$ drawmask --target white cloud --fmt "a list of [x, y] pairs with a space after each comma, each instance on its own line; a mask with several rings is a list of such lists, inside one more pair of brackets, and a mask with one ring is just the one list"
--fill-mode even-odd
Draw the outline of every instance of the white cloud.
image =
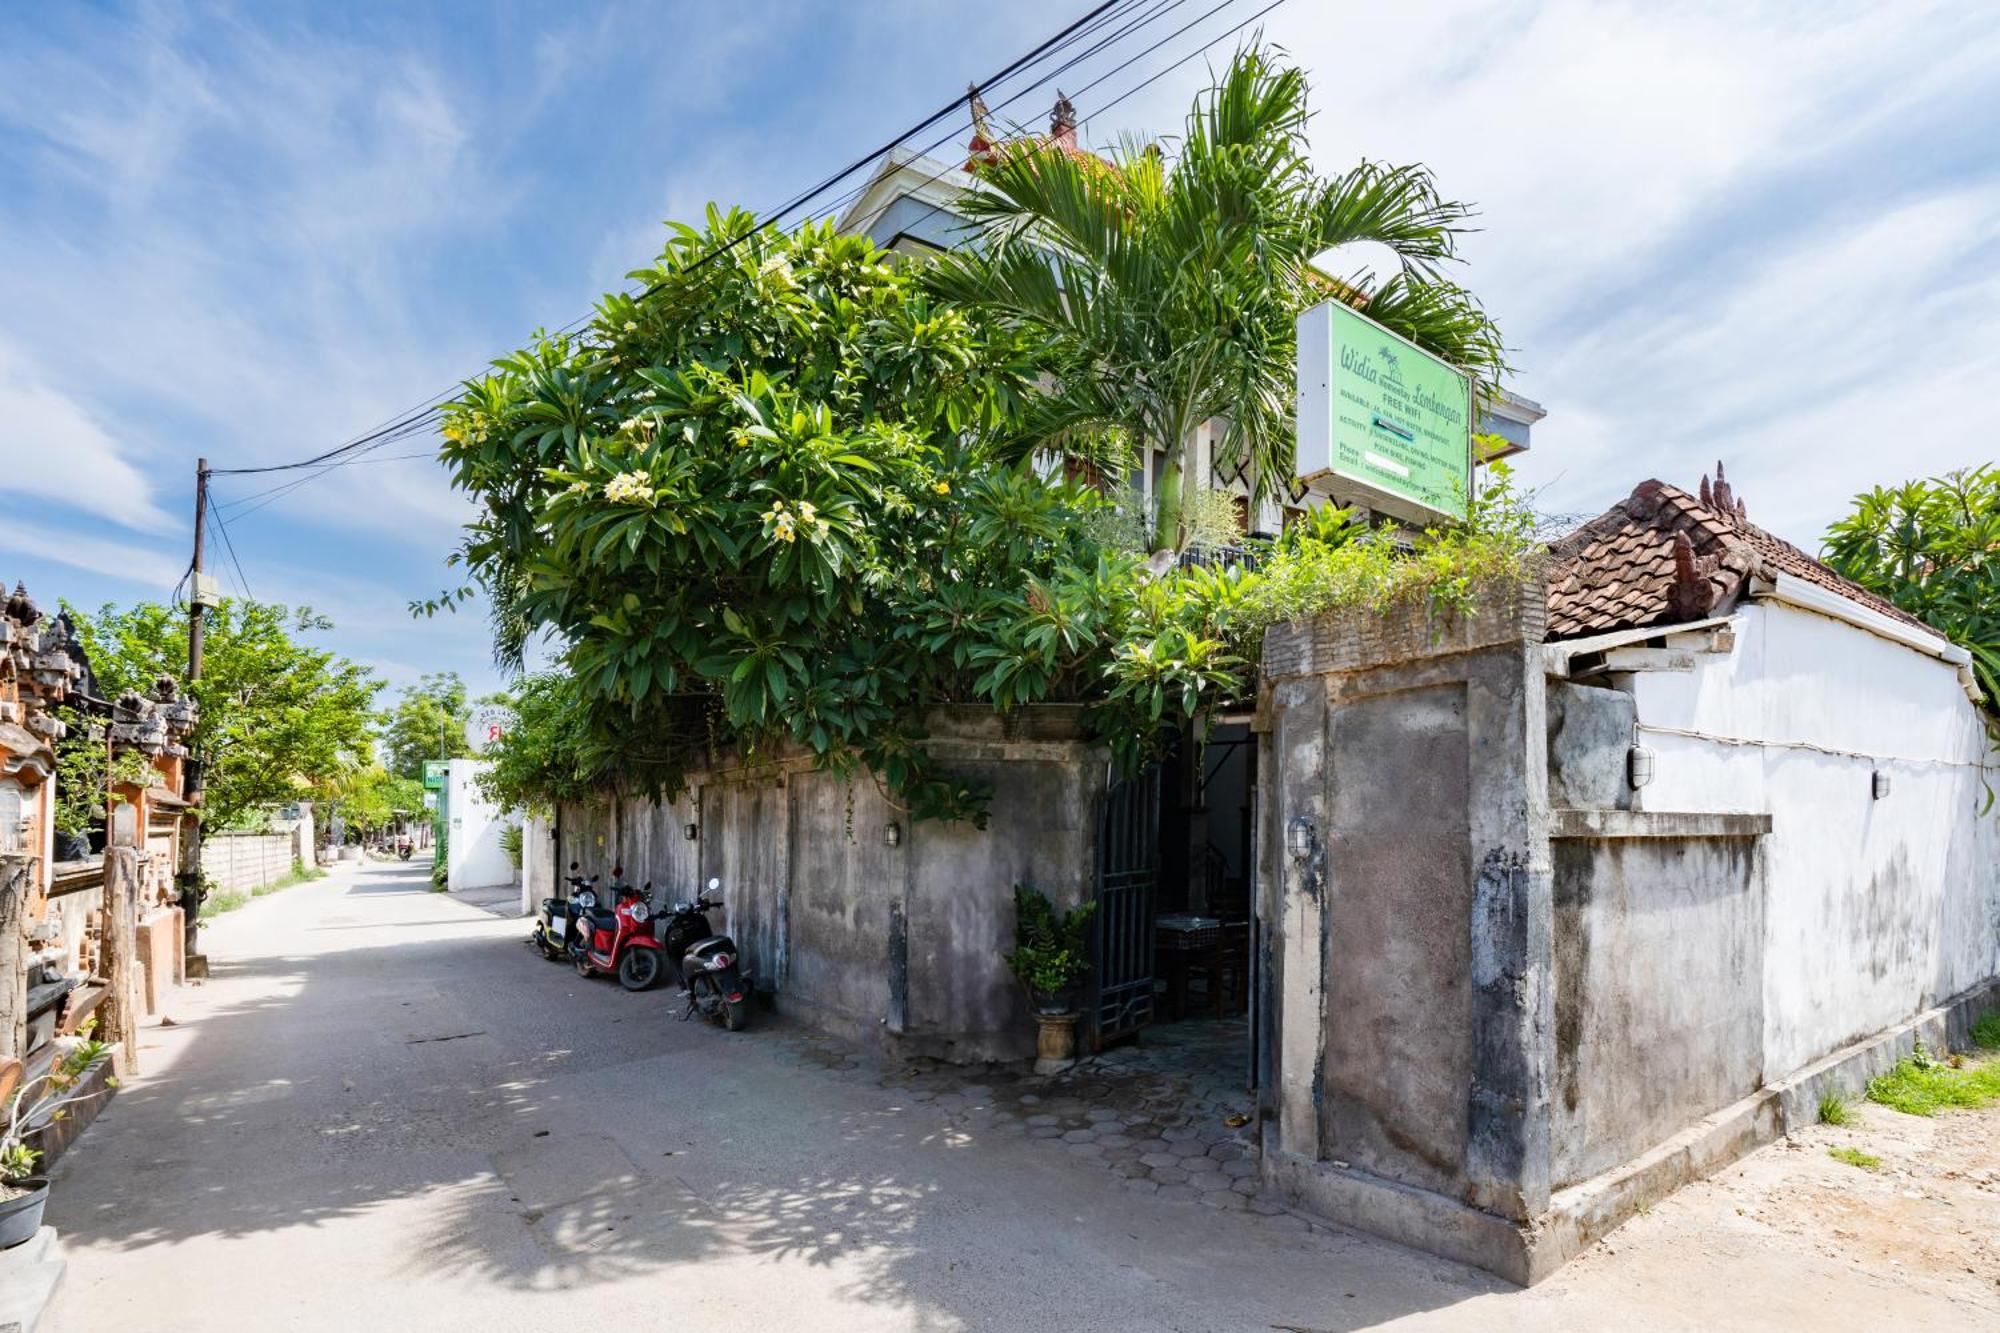
[[0, 461], [0, 490], [33, 496], [109, 519], [128, 527], [151, 531], [167, 531], [173, 524], [153, 500], [152, 487], [109, 431], [89, 410], [44, 382], [27, 363], [0, 341]]
[[0, 525], [0, 549], [104, 576], [128, 584], [147, 586], [155, 597], [163, 595], [175, 572], [187, 567], [185, 555], [165, 549], [93, 537], [76, 531], [73, 526], [60, 528], [34, 522], [12, 519]]

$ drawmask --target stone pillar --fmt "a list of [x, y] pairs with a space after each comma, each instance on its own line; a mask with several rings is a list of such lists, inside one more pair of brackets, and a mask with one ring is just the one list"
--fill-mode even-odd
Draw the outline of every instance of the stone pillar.
[[1537, 1218], [1549, 1208], [1549, 1088], [1553, 1060], [1552, 919], [1542, 621], [1545, 591], [1533, 579], [1526, 586], [1491, 589], [1465, 614], [1434, 615], [1422, 603], [1394, 613], [1337, 614], [1271, 629], [1265, 643], [1259, 708], [1273, 765], [1261, 855], [1276, 881], [1274, 960], [1277, 1015], [1275, 1101], [1264, 1161], [1267, 1180], [1307, 1210], [1526, 1282]]
[[101, 1021], [100, 1039], [120, 1043], [119, 1070], [124, 1075], [138, 1072], [138, 1038], [140, 1022], [145, 1011], [140, 982], [140, 964], [137, 955], [136, 918], [139, 884], [138, 852], [129, 846], [110, 846], [105, 853], [100, 972], [108, 988], [100, 1009]]

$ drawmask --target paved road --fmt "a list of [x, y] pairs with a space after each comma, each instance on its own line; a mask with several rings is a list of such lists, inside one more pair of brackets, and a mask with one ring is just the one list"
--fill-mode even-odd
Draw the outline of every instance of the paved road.
[[[1524, 1293], [1388, 1245], [1138, 1196], [1011, 1135], [970, 1142], [932, 1109], [801, 1064], [796, 1039], [771, 1029], [736, 1035], [672, 1020], [665, 993], [634, 996], [540, 960], [522, 942], [524, 926], [430, 891], [420, 868], [355, 869], [256, 901], [206, 931], [214, 978], [174, 997], [171, 1026], [146, 1029], [143, 1074], [124, 1088], [61, 1167], [50, 1211], [72, 1262], [52, 1320], [58, 1333], [169, 1330], [539, 1330], [603, 1326], [686, 1330], [1347, 1329], [1385, 1323], [1479, 1329], [1628, 1326], [1638, 1304], [1652, 1327], [1715, 1327], [1722, 1311], [1749, 1311], [1738, 1295], [1689, 1293], [1684, 1272], [1657, 1271], [1642, 1283], [1607, 1265]], [[1754, 1308], [1782, 1324], [1862, 1309], [1836, 1290], [1787, 1292], [1783, 1280]]]

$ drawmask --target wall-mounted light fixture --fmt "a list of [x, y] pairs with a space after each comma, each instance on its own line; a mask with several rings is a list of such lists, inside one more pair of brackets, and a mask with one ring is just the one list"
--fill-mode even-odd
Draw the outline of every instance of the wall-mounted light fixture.
[[1304, 859], [1312, 853], [1314, 842], [1314, 827], [1311, 821], [1302, 816], [1296, 816], [1286, 823], [1286, 846], [1288, 854], [1293, 858]]
[[698, 824], [691, 822], [684, 825], [684, 836], [686, 840], [692, 841], [697, 839], [699, 832]]
[[900, 845], [902, 833], [899, 825], [893, 821], [884, 825], [882, 829], [882, 837], [884, 845], [894, 848]]
[[1872, 772], [1871, 784], [1872, 796], [1874, 800], [1883, 800], [1890, 792], [1890, 775], [1885, 771], [1878, 769]]
[[1655, 770], [1655, 753], [1646, 747], [1634, 743], [1628, 751], [1628, 783], [1635, 789], [1643, 787], [1653, 779]]

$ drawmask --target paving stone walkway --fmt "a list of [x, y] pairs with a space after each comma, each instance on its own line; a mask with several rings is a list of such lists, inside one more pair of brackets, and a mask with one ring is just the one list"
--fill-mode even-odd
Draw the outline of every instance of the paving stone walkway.
[[1242, 1087], [1247, 1034], [1243, 1019], [1192, 1020], [1149, 1028], [1136, 1041], [1083, 1060], [1057, 1076], [1035, 1075], [1029, 1062], [962, 1067], [925, 1059], [887, 1061], [835, 1039], [796, 1031], [789, 1034], [796, 1061], [900, 1093], [942, 1115], [952, 1130], [974, 1140], [989, 1134], [1016, 1134], [1113, 1175], [1126, 1189], [1218, 1209], [1256, 1214], [1279, 1226], [1309, 1227], [1260, 1188], [1254, 1096]]

